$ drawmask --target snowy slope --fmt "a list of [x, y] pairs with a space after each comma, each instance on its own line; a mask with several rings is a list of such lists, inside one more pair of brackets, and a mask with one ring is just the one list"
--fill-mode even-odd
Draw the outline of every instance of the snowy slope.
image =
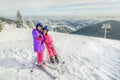
[[[53, 38], [55, 42], [56, 49], [58, 53], [66, 63], [65, 62], [64, 70], [65, 68], [65, 73], [62, 75], [55, 70], [49, 69], [47, 70], [53, 75], [60, 77], [55, 80], [119, 80], [120, 80], [120, 41], [111, 40], [107, 40], [99, 38], [95, 38], [91, 37], [76, 35], [66, 34], [50, 32], [53, 36]], [[30, 72], [34, 58], [32, 43], [31, 29], [20, 29], [8, 27], [7, 27], [1, 32], [0, 33], [0, 80], [54, 80], [53, 78], [52, 78], [43, 71], [39, 69], [36, 66], [33, 73]], [[46, 51], [45, 53], [45, 58], [46, 56]]]

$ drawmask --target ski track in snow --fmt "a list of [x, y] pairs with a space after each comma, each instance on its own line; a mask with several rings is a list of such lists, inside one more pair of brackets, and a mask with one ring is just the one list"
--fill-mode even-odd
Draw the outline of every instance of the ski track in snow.
[[[65, 62], [64, 66], [57, 67], [59, 68], [57, 69], [61, 70], [60, 68], [64, 69], [65, 70], [64, 74], [61, 74], [55, 70], [48, 68], [47, 69], [47, 74], [45, 71], [38, 69], [40, 68], [35, 67], [34, 71], [31, 73], [30, 71], [35, 57], [34, 56], [32, 44], [32, 40], [31, 31], [30, 29], [21, 29], [11, 28], [9, 29], [5, 28], [0, 34], [0, 80], [120, 80], [120, 41], [103, 39], [99, 38], [95, 38], [91, 37], [74, 35], [50, 32], [53, 36], [53, 38], [55, 41], [56, 50], [60, 56]], [[55, 76], [59, 77], [55, 79], [52, 77], [51, 77], [52, 75]], [[45, 51], [45, 57], [47, 56]], [[6, 34], [9, 33], [11, 34]]]

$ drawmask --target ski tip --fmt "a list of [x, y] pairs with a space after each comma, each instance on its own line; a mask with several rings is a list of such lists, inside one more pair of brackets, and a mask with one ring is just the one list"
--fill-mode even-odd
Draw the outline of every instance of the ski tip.
[[30, 71], [33, 72], [33, 70]]
[[58, 77], [54, 77], [54, 80], [59, 80], [59, 78]]
[[65, 64], [64, 60], [62, 63]]

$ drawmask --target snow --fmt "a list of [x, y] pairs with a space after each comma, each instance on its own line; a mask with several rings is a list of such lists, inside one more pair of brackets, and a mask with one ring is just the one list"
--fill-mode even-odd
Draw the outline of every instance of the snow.
[[[120, 80], [120, 41], [107, 39], [97, 38], [85, 36], [76, 35], [59, 33], [54, 32], [50, 32], [50, 34], [52, 34], [54, 41], [56, 49], [61, 58], [65, 61], [65, 65], [63, 66], [65, 71], [65, 73], [64, 74], [60, 74], [58, 71], [54, 70], [48, 68], [47, 71], [53, 75], [57, 76], [59, 78], [55, 79], [54, 79], [44, 72], [36, 67], [32, 73], [30, 71], [33, 64], [33, 62], [35, 58], [33, 50], [32, 41], [31, 29], [22, 29], [11, 27], [5, 27], [3, 31], [1, 32], [0, 33], [0, 80]], [[45, 61], [47, 57], [46, 56], [47, 54], [45, 50]], [[60, 69], [62, 66], [58, 68]]]

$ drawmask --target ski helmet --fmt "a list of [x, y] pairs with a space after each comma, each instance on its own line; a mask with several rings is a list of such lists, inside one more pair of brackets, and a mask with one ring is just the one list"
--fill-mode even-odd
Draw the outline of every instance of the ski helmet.
[[40, 22], [36, 24], [36, 29], [39, 25], [40, 26], [43, 28], [42, 22], [41, 24]]
[[48, 33], [49, 30], [47, 25], [43, 27], [43, 30], [47, 30]]

